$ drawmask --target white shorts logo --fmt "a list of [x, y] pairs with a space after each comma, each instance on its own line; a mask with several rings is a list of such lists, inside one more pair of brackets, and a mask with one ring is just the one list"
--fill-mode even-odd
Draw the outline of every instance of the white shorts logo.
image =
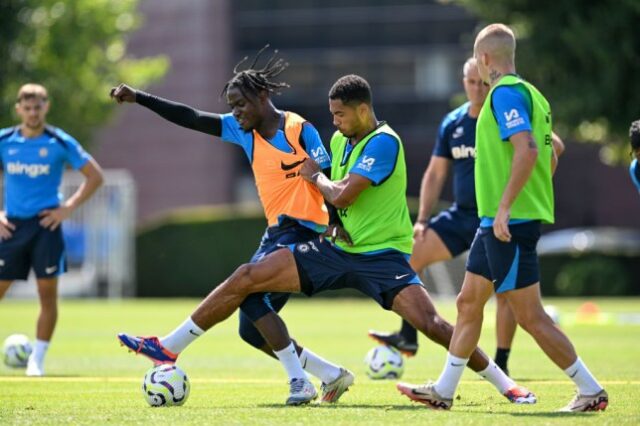
[[298, 251], [302, 253], [307, 253], [309, 250], [310, 249], [308, 244], [306, 244], [302, 243], [297, 246]]
[[45, 273], [47, 274], [51, 274], [55, 272], [59, 268], [56, 266], [53, 266], [49, 267], [45, 267]]

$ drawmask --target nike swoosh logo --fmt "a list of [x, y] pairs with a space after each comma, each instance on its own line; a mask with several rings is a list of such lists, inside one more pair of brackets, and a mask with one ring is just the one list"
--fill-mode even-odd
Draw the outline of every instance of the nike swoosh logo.
[[462, 363], [458, 364], [452, 363], [449, 364], [454, 367], [460, 367], [465, 365]]
[[570, 378], [573, 378], [578, 372], [578, 370], [576, 370], [572, 375], [571, 373]]
[[54, 266], [50, 267], [46, 267], [45, 269], [45, 273], [50, 274], [56, 271], [57, 270], [57, 266]]
[[303, 163], [305, 160], [306, 162], [306, 158], [301, 160], [290, 164], [285, 164], [285, 163], [281, 161], [281, 169], [285, 171], [291, 170]]
[[190, 334], [191, 334], [198, 337], [201, 335], [196, 333], [191, 329], [189, 330]]
[[404, 274], [402, 275], [396, 275], [395, 278], [396, 280], [401, 279], [408, 276], [410, 274]]

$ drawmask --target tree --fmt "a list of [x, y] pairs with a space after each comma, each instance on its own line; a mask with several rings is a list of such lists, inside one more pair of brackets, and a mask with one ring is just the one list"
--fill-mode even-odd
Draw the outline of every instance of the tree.
[[518, 38], [517, 66], [523, 76], [538, 86], [551, 102], [554, 119], [561, 131], [580, 141], [603, 143], [603, 159], [611, 164], [628, 157], [628, 131], [630, 122], [640, 117], [640, 32], [637, 28], [640, 21], [640, 1], [636, 0], [555, 0], [452, 0], [467, 8], [486, 22], [503, 22], [514, 29]]
[[0, 126], [4, 127], [16, 123], [11, 114], [18, 88], [26, 82], [37, 82], [46, 86], [49, 92], [52, 106], [48, 121], [68, 131], [85, 145], [89, 144], [92, 132], [107, 120], [113, 108], [107, 94], [110, 86], [119, 81], [127, 81], [136, 86], [143, 87], [162, 77], [168, 69], [168, 60], [162, 56], [135, 59], [127, 56], [127, 35], [139, 25], [141, 16], [136, 12], [139, 0], [3, 0], [0, 4], [0, 22], [2, 34], [0, 41], [0, 53], [3, 59], [0, 64]]

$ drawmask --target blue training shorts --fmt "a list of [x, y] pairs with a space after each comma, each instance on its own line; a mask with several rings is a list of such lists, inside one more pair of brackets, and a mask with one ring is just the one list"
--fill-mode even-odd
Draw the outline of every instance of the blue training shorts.
[[441, 239], [449, 251], [452, 257], [456, 257], [470, 248], [480, 223], [476, 209], [464, 209], [455, 205], [447, 209], [442, 211], [430, 219], [429, 226]]
[[[273, 311], [278, 312], [282, 309], [290, 297], [290, 293], [253, 293], [246, 298], [240, 306], [239, 331], [244, 340], [257, 347], [261, 347], [265, 342], [258, 330], [254, 327], [253, 323], [268, 313]], [[292, 220], [286, 220], [283, 224], [267, 228], [255, 253], [249, 263], [259, 262], [264, 257], [274, 251], [290, 244], [317, 238], [318, 233]]]
[[8, 218], [9, 222], [13, 223], [16, 227], [9, 239], [0, 240], [0, 280], [26, 280], [32, 267], [37, 278], [53, 278], [67, 271], [63, 236], [61, 225], [52, 231], [41, 226], [39, 216], [26, 219]]
[[511, 241], [507, 243], [498, 240], [495, 236], [492, 227], [479, 227], [471, 247], [465, 270], [475, 274], [480, 275], [493, 282], [495, 292], [500, 293], [529, 286], [539, 282], [539, 267], [536, 246], [540, 236], [540, 221], [531, 221], [508, 226], [512, 237]]
[[408, 255], [395, 250], [390, 250], [373, 254], [354, 254], [346, 252], [332, 244], [326, 238], [322, 241], [317, 239], [289, 246], [295, 258], [300, 279], [301, 291], [309, 296], [328, 290], [351, 288], [358, 290], [373, 299], [385, 309], [391, 309], [394, 297], [407, 286], [415, 284], [422, 285], [421, 281], [408, 262]]

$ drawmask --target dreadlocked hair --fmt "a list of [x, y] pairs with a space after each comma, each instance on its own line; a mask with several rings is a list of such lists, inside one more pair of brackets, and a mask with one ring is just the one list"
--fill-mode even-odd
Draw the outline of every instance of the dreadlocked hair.
[[246, 55], [234, 68], [233, 71], [235, 75], [226, 83], [220, 95], [225, 96], [231, 87], [237, 87], [246, 98], [247, 91], [256, 96], [262, 91], [266, 91], [270, 94], [280, 94], [279, 89], [290, 87], [286, 82], [275, 82], [272, 79], [282, 73], [290, 64], [281, 59], [275, 59], [279, 51], [276, 49], [263, 67], [259, 69], [255, 68], [258, 61], [263, 52], [271, 46], [267, 44], [259, 51], [248, 68], [241, 71], [238, 68], [249, 59]]

